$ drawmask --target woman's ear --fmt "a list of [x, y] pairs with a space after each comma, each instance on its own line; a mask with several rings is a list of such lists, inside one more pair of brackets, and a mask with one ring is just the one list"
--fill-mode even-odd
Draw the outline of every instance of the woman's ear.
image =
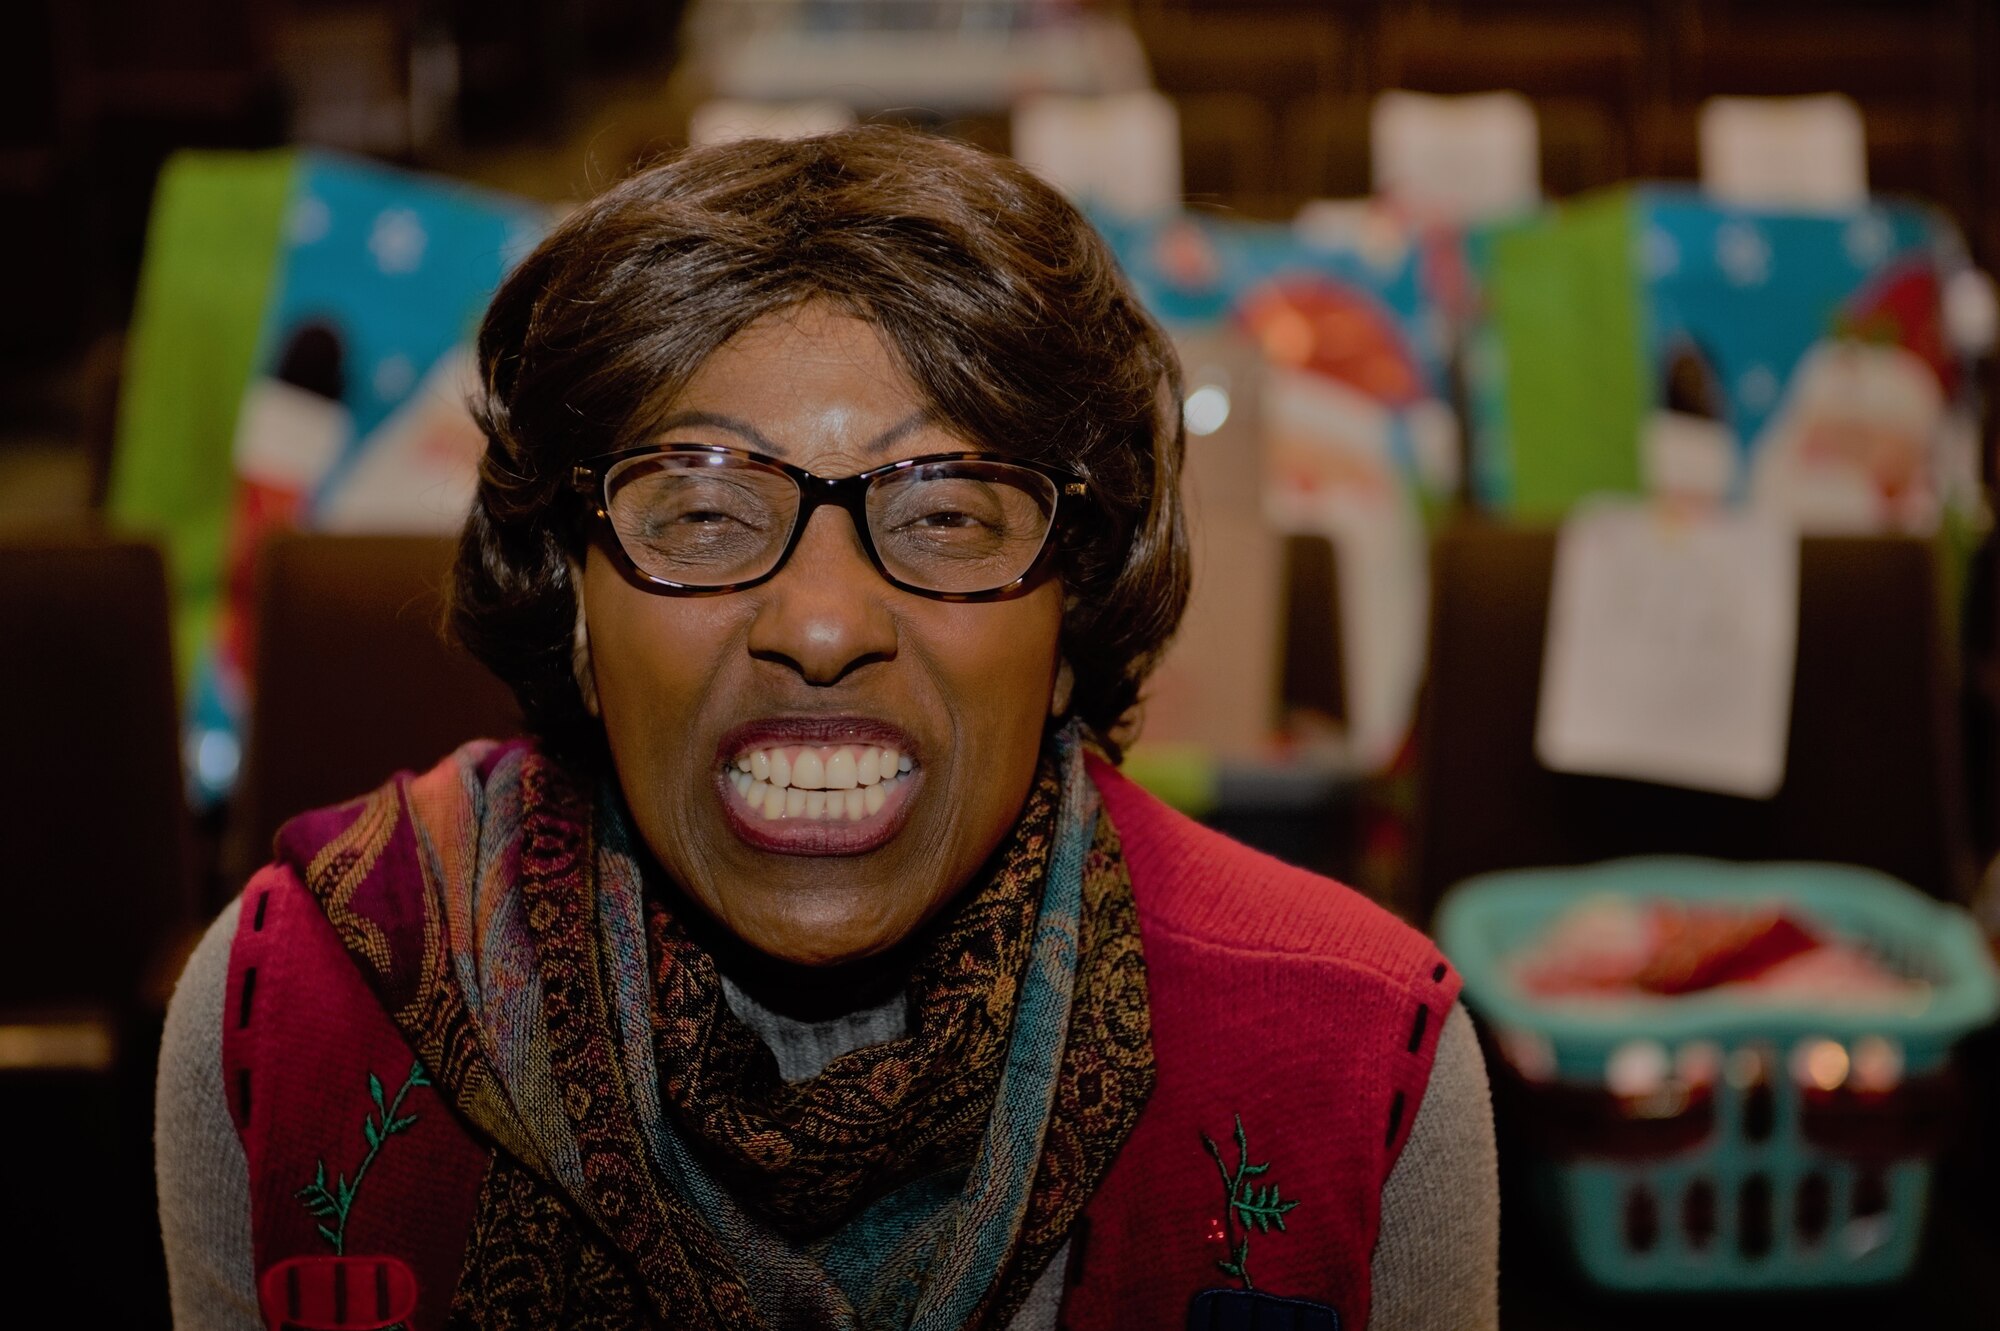
[[1051, 694], [1049, 715], [1054, 718], [1059, 718], [1068, 713], [1073, 693], [1074, 681], [1073, 671], [1066, 657], [1060, 657], [1058, 664], [1058, 668]]
[[582, 703], [590, 715], [601, 720], [600, 706], [594, 675], [583, 589], [583, 567], [572, 558], [569, 562], [570, 580], [575, 606], [572, 646], [572, 670]]

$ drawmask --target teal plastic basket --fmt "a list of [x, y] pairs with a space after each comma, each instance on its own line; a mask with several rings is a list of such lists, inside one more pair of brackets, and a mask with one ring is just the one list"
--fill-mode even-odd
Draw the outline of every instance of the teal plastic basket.
[[[1790, 1071], [1799, 1048], [1837, 1041], [1843, 1057], [1859, 1040], [1880, 1039], [1902, 1054], [1902, 1086], [1918, 1086], [1944, 1072], [1954, 1044], [2000, 1012], [2000, 978], [1970, 915], [1879, 873], [1849, 866], [1809, 863], [1741, 863], [1655, 856], [1573, 868], [1515, 871], [1469, 879], [1448, 893], [1437, 919], [1437, 938], [1464, 978], [1464, 999], [1505, 1049], [1535, 1050], [1540, 1062], [1524, 1094], [1589, 1096], [1604, 1088], [1611, 1057], [1638, 1040], [1671, 1054], [1695, 1046], [1712, 1049], [1724, 1065], [1769, 1069], [1768, 1078], [1715, 1078], [1697, 1136], [1655, 1154], [1561, 1152], [1535, 1161], [1537, 1188], [1586, 1275], [1604, 1287], [1623, 1290], [1742, 1290], [1871, 1285], [1896, 1281], [1910, 1269], [1920, 1244], [1933, 1161], [1920, 1151], [1885, 1160], [1829, 1147], [1805, 1130], [1806, 1093]], [[1743, 905], [1781, 900], [1904, 975], [1929, 982], [1928, 1001], [1893, 1012], [1758, 1005], [1716, 989], [1675, 998], [1585, 1005], [1541, 1001], [1515, 985], [1506, 962], [1583, 898], [1600, 894]], [[1697, 1199], [1707, 1223], [1694, 1225]]]

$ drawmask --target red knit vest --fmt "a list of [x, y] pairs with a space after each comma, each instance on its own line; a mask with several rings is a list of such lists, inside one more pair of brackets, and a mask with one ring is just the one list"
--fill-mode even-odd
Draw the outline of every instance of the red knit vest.
[[[1458, 993], [1458, 978], [1427, 940], [1350, 890], [1242, 847], [1170, 810], [1103, 763], [1090, 765], [1130, 867], [1148, 975], [1157, 1075], [1155, 1093], [1071, 1237], [1061, 1324], [1068, 1331], [1249, 1325], [1364, 1329], [1382, 1188], [1417, 1115], [1442, 1023]], [[223, 1055], [231, 1105], [249, 1162], [254, 1258], [267, 1326], [438, 1329], [446, 1320], [489, 1151], [421, 1079], [405, 1090], [415, 1059], [294, 872], [271, 865], [249, 882], [231, 955]]]

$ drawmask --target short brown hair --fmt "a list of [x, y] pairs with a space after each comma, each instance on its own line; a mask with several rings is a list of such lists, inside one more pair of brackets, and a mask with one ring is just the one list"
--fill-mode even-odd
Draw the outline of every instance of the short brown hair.
[[477, 346], [483, 385], [473, 407], [489, 440], [456, 565], [450, 622], [460, 640], [514, 689], [532, 728], [554, 744], [594, 748], [599, 729], [584, 709], [571, 666], [576, 602], [569, 566], [584, 553], [586, 508], [566, 484], [575, 462], [648, 439], [689, 377], [725, 341], [762, 317], [819, 300], [874, 324], [941, 420], [977, 445], [1056, 463], [1088, 479], [1093, 508], [1065, 531], [1059, 566], [1066, 597], [1061, 647], [1076, 677], [1071, 709], [1110, 744], [1185, 607], [1190, 565], [1178, 482], [1184, 448], [1179, 367], [1170, 342], [1134, 299], [1104, 241], [1063, 196], [1016, 163], [961, 144], [886, 127], [864, 127], [799, 141], [753, 140], [685, 151], [633, 175], [566, 218], [502, 285], [484, 319]]

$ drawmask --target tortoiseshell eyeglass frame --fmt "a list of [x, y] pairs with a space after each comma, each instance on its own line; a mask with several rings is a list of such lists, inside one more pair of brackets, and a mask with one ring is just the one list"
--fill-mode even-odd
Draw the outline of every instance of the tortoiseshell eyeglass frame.
[[[607, 539], [603, 543], [630, 583], [664, 595], [713, 596], [750, 589], [772, 579], [786, 566], [816, 509], [829, 504], [846, 510], [865, 553], [883, 579], [900, 590], [939, 601], [963, 603], [1006, 600], [1022, 594], [1037, 584], [1058, 544], [1055, 538], [1066, 514], [1079, 506], [1089, 493], [1084, 479], [1062, 468], [1002, 454], [974, 451], [936, 453], [900, 460], [847, 477], [824, 477], [762, 453], [719, 445], [659, 442], [600, 455], [572, 467], [570, 486], [589, 503], [591, 514]], [[668, 455], [703, 455], [753, 464], [788, 477], [799, 489], [799, 505], [788, 537], [771, 567], [756, 577], [725, 584], [687, 584], [661, 578], [640, 567], [623, 545], [609, 514], [609, 483], [616, 467], [632, 459]], [[1032, 562], [1019, 576], [996, 588], [957, 592], [938, 591], [900, 579], [888, 568], [875, 545], [867, 517], [866, 494], [875, 482], [923, 466], [952, 462], [971, 462], [1032, 472], [1053, 483], [1055, 498], [1048, 529]]]

